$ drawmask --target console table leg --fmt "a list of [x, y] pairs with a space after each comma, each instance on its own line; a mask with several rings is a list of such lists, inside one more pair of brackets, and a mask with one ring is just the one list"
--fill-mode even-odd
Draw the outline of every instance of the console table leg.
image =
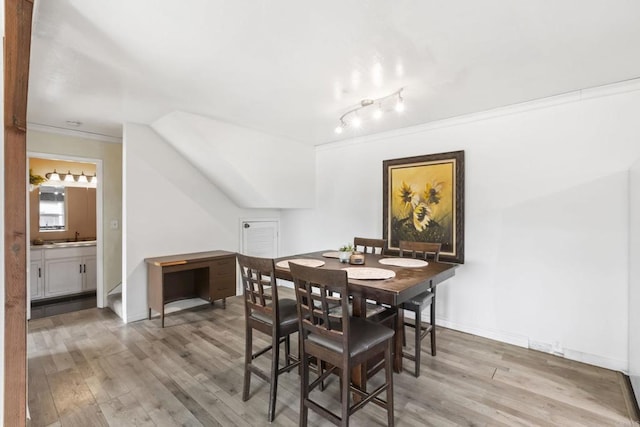
[[226, 309], [226, 298], [223, 298], [222, 301], [223, 308]]

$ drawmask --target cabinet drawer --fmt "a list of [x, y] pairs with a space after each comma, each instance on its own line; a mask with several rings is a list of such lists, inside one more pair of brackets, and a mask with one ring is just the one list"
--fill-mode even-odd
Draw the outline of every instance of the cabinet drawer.
[[214, 276], [221, 276], [234, 275], [235, 273], [236, 265], [235, 261], [235, 257], [227, 257], [211, 261], [212, 269], [211, 274]]
[[30, 257], [31, 261], [38, 261], [42, 260], [43, 254], [43, 250], [41, 249], [31, 249], [30, 252]]
[[46, 249], [44, 253], [44, 257], [46, 260], [77, 257], [96, 255], [96, 246], [91, 246], [89, 247], [80, 247], [62, 248]]
[[213, 284], [213, 289], [235, 289], [236, 285], [236, 276], [234, 271], [232, 274], [228, 274], [224, 275], [216, 276], [212, 278]]

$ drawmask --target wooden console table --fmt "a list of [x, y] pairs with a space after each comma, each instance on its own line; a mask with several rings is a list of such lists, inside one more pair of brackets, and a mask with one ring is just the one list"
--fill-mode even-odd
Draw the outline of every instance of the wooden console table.
[[161, 314], [161, 324], [164, 328], [164, 308], [166, 303], [179, 300], [198, 297], [213, 302], [222, 299], [224, 308], [226, 308], [226, 297], [236, 296], [236, 253], [218, 250], [214, 251], [158, 257], [145, 259], [148, 271], [148, 306], [150, 319], [152, 309]]

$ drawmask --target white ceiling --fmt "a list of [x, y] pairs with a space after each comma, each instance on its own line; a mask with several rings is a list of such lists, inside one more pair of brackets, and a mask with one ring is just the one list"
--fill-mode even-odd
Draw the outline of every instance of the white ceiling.
[[[321, 1], [275, 0], [35, 0], [28, 115], [29, 123], [121, 137], [123, 122], [151, 123], [175, 109], [195, 113], [313, 145], [432, 121], [600, 85], [640, 77], [640, 0], [558, 0], [554, 1], [472, 0], [327, 0]], [[388, 95], [403, 86], [406, 110], [402, 115], [388, 114], [379, 122], [367, 121], [359, 131], [351, 129], [338, 136], [333, 132], [341, 115], [364, 99]], [[382, 81], [374, 84], [371, 71], [377, 62], [381, 65]], [[70, 126], [67, 121], [83, 122], [79, 127]]]

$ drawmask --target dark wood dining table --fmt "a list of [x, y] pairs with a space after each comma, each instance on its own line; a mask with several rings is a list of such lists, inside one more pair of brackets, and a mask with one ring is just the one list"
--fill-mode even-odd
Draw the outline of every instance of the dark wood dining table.
[[[361, 317], [366, 316], [366, 301], [370, 300], [396, 307], [413, 297], [430, 289], [435, 293], [437, 285], [454, 276], [457, 264], [429, 261], [427, 266], [421, 267], [404, 267], [382, 264], [377, 261], [383, 258], [390, 258], [386, 255], [365, 254], [365, 264], [361, 266], [342, 263], [336, 258], [326, 257], [322, 254], [333, 252], [329, 250], [294, 255], [275, 259], [276, 263], [286, 260], [299, 259], [323, 260], [325, 264], [317, 268], [332, 269], [341, 269], [347, 267], [357, 268], [361, 267], [380, 268], [395, 271], [395, 277], [383, 280], [367, 280], [349, 279], [349, 292], [353, 299], [353, 315]], [[394, 369], [397, 373], [402, 371], [403, 323], [404, 317], [401, 309], [398, 309], [394, 345]], [[292, 281], [292, 277], [289, 269], [276, 266], [276, 276], [281, 279]], [[366, 375], [366, 367], [362, 367], [359, 374], [355, 374], [354, 382], [367, 383], [359, 379]]]

